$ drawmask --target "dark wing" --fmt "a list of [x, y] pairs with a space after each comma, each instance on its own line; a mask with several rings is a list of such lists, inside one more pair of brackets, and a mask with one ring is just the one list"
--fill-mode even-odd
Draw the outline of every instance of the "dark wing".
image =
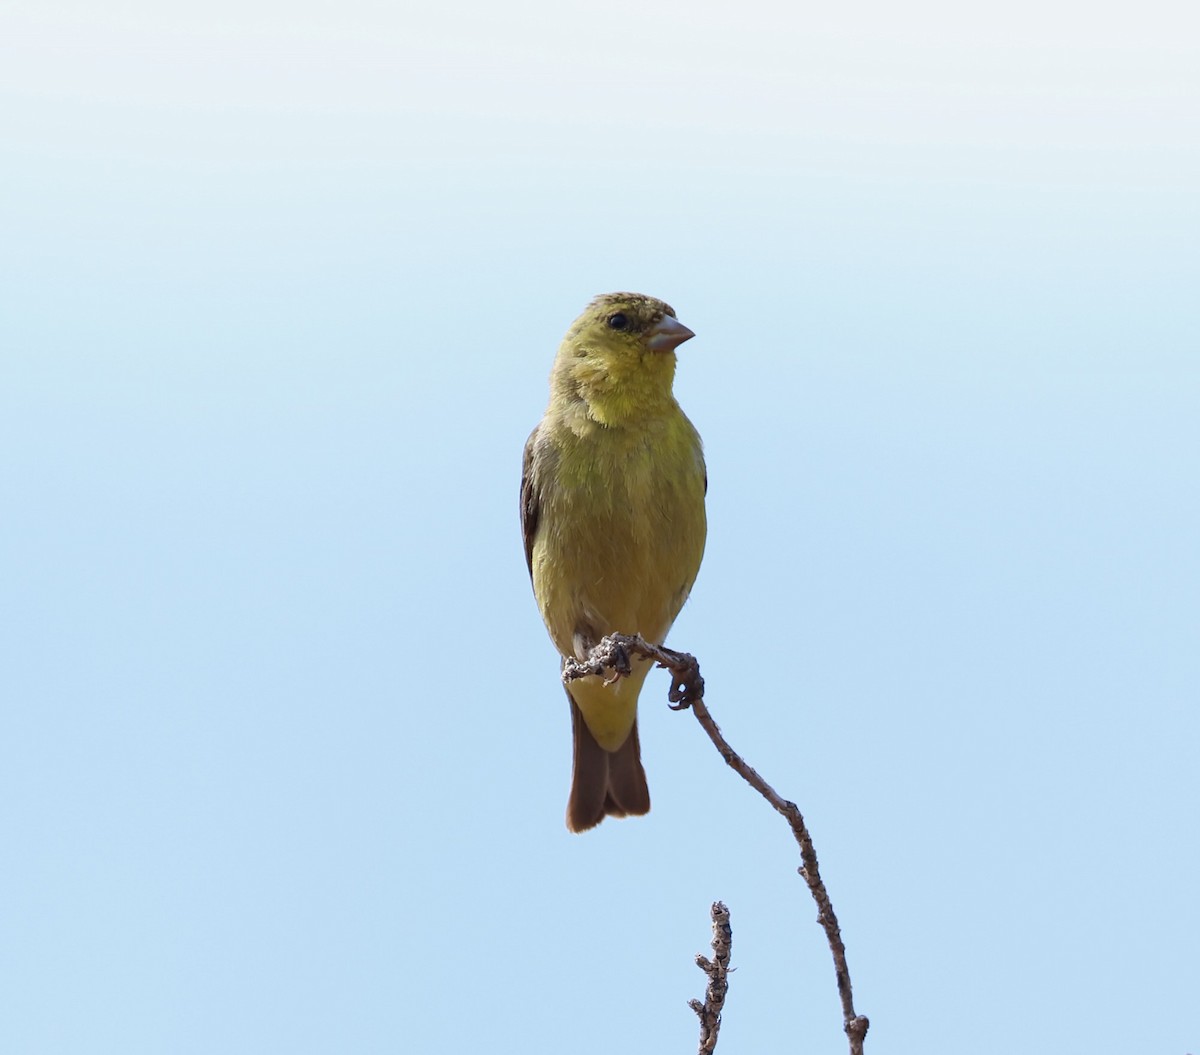
[[520, 504], [521, 526], [527, 565], [532, 578], [532, 552], [540, 515], [540, 508], [537, 490], [533, 478], [532, 468], [534, 443], [538, 432], [536, 427], [529, 437], [524, 449], [522, 475], [520, 489]]

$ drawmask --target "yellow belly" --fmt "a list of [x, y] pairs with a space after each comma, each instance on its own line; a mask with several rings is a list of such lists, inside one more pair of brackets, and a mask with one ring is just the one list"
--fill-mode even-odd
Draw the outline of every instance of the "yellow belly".
[[[649, 439], [643, 434], [616, 435], [610, 429], [594, 443], [584, 438], [562, 451], [552, 480], [542, 481], [539, 524], [531, 556], [534, 590], [551, 638], [562, 655], [582, 658], [588, 648], [608, 633], [640, 634], [653, 643], [661, 643], [687, 597], [699, 568], [705, 541], [704, 469], [695, 432], [680, 414], [684, 428], [664, 429]], [[600, 678], [580, 679], [569, 687], [593, 735], [605, 750], [617, 750], [628, 736], [636, 715], [637, 696], [651, 664], [638, 660], [632, 675], [606, 687]]]

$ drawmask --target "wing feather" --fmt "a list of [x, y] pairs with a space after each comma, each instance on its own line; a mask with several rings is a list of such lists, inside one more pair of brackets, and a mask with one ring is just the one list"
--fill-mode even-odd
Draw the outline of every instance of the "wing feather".
[[540, 504], [538, 490], [533, 469], [533, 454], [538, 427], [530, 435], [524, 448], [522, 474], [520, 489], [520, 505], [521, 527], [528, 570], [532, 579], [532, 559], [534, 543], [540, 517]]

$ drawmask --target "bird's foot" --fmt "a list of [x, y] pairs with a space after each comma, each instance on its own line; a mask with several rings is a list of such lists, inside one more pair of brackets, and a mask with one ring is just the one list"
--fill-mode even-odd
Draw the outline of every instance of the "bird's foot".
[[672, 686], [668, 693], [669, 705], [672, 710], [686, 710], [695, 702], [703, 699], [704, 691], [704, 680], [701, 675], [698, 662], [694, 656], [664, 648], [659, 648], [668, 662], [660, 658], [657, 665], [670, 671], [672, 675]]
[[610, 685], [632, 672], [631, 647], [636, 648], [641, 641], [640, 637], [614, 634], [605, 637], [597, 645], [590, 649], [585, 659], [565, 658], [563, 664], [562, 676], [565, 683], [586, 676], [602, 676], [606, 685]]
[[602, 676], [607, 686], [632, 672], [632, 656], [639, 656], [652, 661], [672, 673], [672, 685], [668, 694], [669, 704], [673, 710], [683, 710], [703, 699], [704, 683], [697, 660], [691, 655], [648, 643], [639, 635], [612, 634], [605, 637], [589, 651], [585, 659], [566, 658], [563, 662], [562, 676], [565, 683], [586, 676]]

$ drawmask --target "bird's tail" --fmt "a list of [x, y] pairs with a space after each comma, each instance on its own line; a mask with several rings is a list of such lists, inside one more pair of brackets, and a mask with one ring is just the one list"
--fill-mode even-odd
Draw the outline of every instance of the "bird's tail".
[[607, 752], [599, 745], [589, 729], [577, 704], [571, 699], [571, 706], [574, 748], [572, 785], [567, 808], [567, 828], [573, 832], [581, 832], [597, 826], [606, 816], [644, 815], [650, 811], [650, 799], [645, 772], [642, 766], [636, 717], [628, 739], [614, 752]]

